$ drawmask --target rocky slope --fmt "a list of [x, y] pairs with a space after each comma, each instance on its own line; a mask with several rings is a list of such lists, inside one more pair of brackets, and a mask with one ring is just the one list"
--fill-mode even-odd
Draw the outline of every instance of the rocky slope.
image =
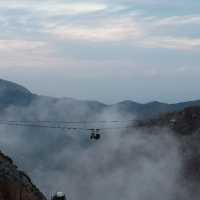
[[190, 136], [195, 133], [200, 133], [200, 107], [198, 106], [193, 106], [195, 107], [190, 107], [186, 108], [181, 111], [177, 112], [172, 112], [164, 114], [161, 114], [160, 116], [146, 120], [142, 121], [138, 121], [138, 127], [167, 127], [171, 129], [175, 132], [180, 135], [188, 135]]
[[11, 159], [3, 154], [4, 153], [0, 152], [0, 200], [46, 200], [45, 196], [39, 191], [35, 185], [33, 185], [29, 177], [23, 172], [18, 170]]
[[159, 115], [161, 116], [155, 118], [137, 122], [137, 128], [149, 129], [150, 130], [154, 128], [165, 128], [170, 129], [175, 136], [179, 142], [180, 146], [180, 152], [182, 156], [183, 167], [182, 174], [182, 183], [187, 185], [187, 189], [188, 187], [192, 191], [191, 195], [199, 197], [200, 193], [199, 194], [200, 182], [200, 107], [194, 106], [196, 107], [190, 107], [183, 110], [179, 112], [173, 112], [165, 114]]

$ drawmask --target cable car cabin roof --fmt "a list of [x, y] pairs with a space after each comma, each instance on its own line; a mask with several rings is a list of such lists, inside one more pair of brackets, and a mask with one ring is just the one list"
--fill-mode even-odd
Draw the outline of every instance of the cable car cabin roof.
[[65, 197], [65, 194], [62, 192], [57, 192], [56, 195], [56, 197]]
[[64, 193], [62, 192], [58, 192], [53, 196], [52, 200], [66, 200], [66, 197]]

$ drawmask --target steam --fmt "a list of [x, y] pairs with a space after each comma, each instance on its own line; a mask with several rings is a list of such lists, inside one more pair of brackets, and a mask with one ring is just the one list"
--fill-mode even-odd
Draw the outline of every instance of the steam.
[[[77, 200], [81, 199], [94, 200], [114, 200], [118, 199], [133, 200], [160, 199], [165, 200], [182, 199], [188, 199], [186, 190], [181, 187], [179, 183], [180, 173], [182, 165], [182, 161], [179, 149], [179, 144], [176, 139], [170, 131], [166, 129], [142, 130], [135, 129], [129, 130], [111, 130], [102, 132], [102, 139], [98, 141], [90, 141], [88, 132], [65, 132], [62, 130], [40, 129], [28, 128], [0, 127], [0, 149], [12, 157], [20, 168], [28, 172], [35, 184], [49, 197], [53, 193], [57, 191], [64, 191], [70, 200]], [[85, 105], [80, 105], [71, 101], [59, 101], [54, 104], [45, 100], [35, 102], [26, 109], [13, 107], [9, 107], [4, 114], [3, 118], [24, 119], [28, 120], [35, 119], [40, 120], [49, 119], [58, 121], [61, 120], [98, 119], [96, 120], [130, 119], [130, 116], [119, 113], [116, 111], [91, 114], [92, 113], [89, 107]]]

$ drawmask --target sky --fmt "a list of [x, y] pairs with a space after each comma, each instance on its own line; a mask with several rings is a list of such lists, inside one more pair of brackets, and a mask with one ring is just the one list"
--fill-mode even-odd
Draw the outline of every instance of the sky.
[[200, 1], [196, 0], [92, 0], [85, 1], [77, 0], [31, 0], [27, 1], [21, 0], [0, 1], [0, 77], [12, 81], [19, 83], [30, 89], [32, 92], [49, 96], [64, 97], [70, 97], [81, 99], [98, 100], [110, 104], [127, 99], [140, 102], [159, 101], [171, 103], [196, 99], [200, 99], [199, 87], [200, 79], [200, 7]]

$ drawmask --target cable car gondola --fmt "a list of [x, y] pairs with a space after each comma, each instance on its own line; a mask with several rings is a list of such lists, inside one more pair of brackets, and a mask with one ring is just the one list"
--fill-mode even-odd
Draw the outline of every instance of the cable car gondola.
[[50, 199], [53, 200], [67, 200], [65, 194], [62, 192], [58, 192]]
[[92, 140], [99, 140], [101, 138], [101, 134], [99, 133], [100, 131], [100, 129], [91, 129], [91, 133], [90, 138]]

